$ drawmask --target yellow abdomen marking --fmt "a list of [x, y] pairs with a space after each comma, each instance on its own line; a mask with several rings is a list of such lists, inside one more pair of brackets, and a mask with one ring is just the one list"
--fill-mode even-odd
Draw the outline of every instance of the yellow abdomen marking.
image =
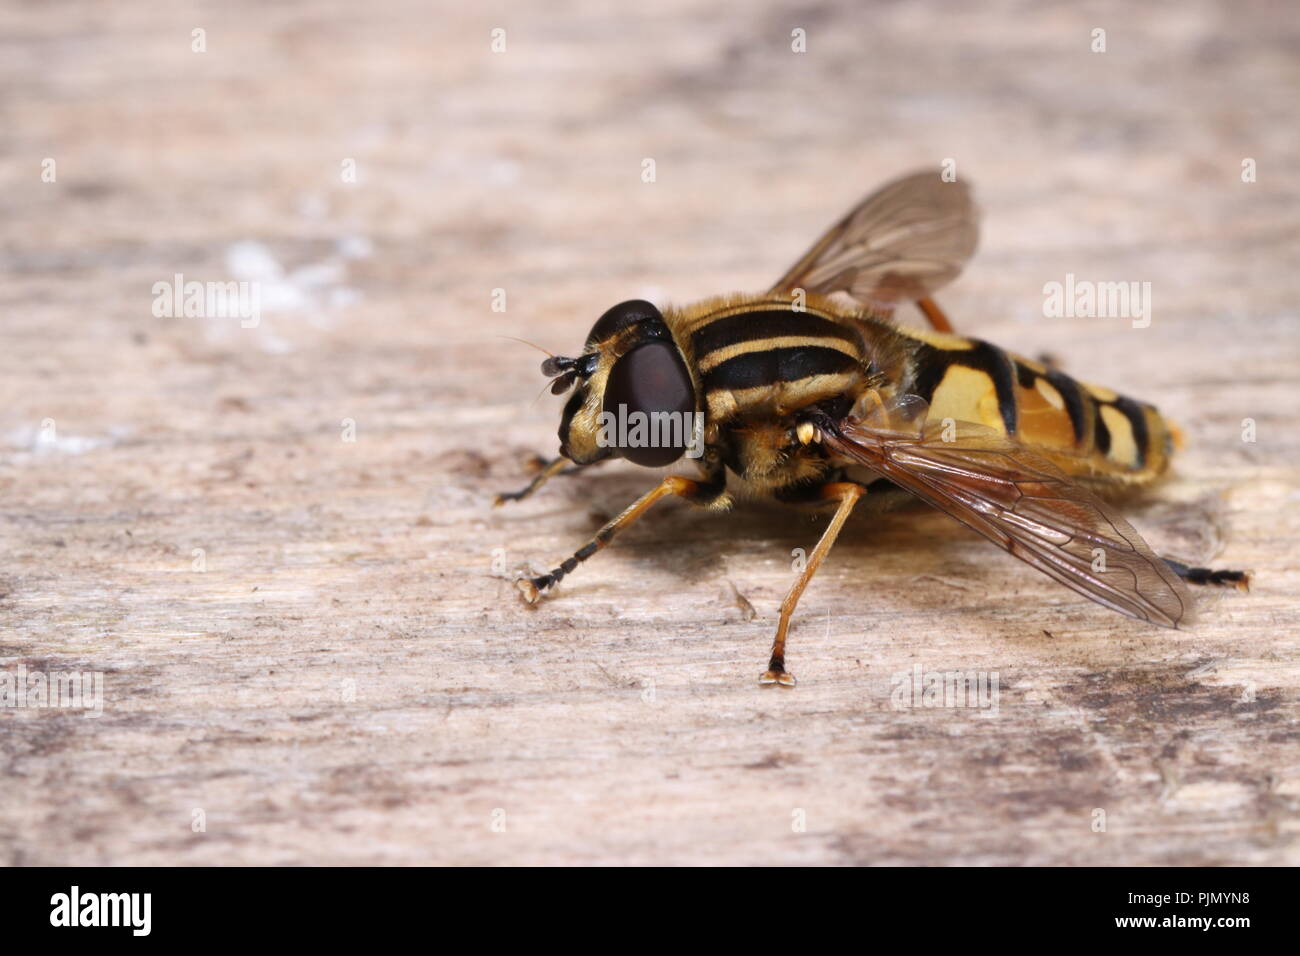
[[1111, 405], [1100, 405], [1099, 409], [1101, 417], [1108, 431], [1110, 439], [1107, 457], [1118, 464], [1133, 468], [1139, 466], [1139, 451], [1134, 433], [1133, 424], [1125, 414]]
[[1006, 435], [1006, 430], [994, 381], [983, 371], [960, 365], [951, 365], [932, 394], [928, 416], [929, 421], [940, 421], [951, 418], [955, 421], [965, 421], [987, 426]]
[[1056, 370], [1009, 353], [980, 340], [900, 329], [896, 331], [913, 342], [911, 369], [903, 385], [930, 403], [929, 419], [973, 422], [1013, 436], [1025, 445], [1040, 450], [1069, 473], [1106, 483], [1146, 484], [1167, 470], [1173, 444], [1171, 428], [1154, 408], [1121, 395], [1108, 388], [1080, 382]]

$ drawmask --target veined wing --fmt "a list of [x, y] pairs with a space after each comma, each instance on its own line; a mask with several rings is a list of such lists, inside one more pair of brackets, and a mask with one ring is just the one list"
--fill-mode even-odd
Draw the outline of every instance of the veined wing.
[[898, 179], [865, 198], [818, 240], [773, 287], [772, 292], [787, 293], [794, 288], [825, 295], [841, 291], [870, 307], [890, 309], [900, 301], [919, 300], [956, 277], [975, 250], [978, 239], [978, 213], [965, 183], [943, 181], [936, 171], [923, 171]]
[[872, 427], [851, 418], [837, 423], [820, 423], [823, 445], [840, 456], [862, 464], [967, 525], [1013, 555], [1088, 598], [1121, 613], [1167, 627], [1188, 626], [1194, 618], [1193, 602], [1184, 584], [1115, 509], [1075, 483], [1047, 459], [982, 426], [957, 422], [954, 440], [943, 441], [944, 428], [935, 423], [916, 433]]

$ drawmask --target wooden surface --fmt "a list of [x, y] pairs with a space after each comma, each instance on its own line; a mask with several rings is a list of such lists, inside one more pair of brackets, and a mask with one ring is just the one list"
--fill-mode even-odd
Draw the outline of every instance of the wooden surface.
[[[0, 669], [102, 671], [103, 716], [53, 709], [0, 711], [0, 859], [9, 864], [542, 863], [1294, 864], [1300, 861], [1300, 727], [1296, 706], [1300, 520], [1297, 117], [1300, 27], [1284, 4], [917, 4], [720, 8], [709, 2], [474, 7], [321, 2], [7, 5], [0, 12], [0, 491]], [[766, 286], [847, 205], [888, 177], [951, 157], [977, 191], [986, 222], [976, 263], [940, 298], [960, 329], [1026, 353], [1059, 355], [1069, 371], [1157, 403], [1189, 436], [1174, 479], [1129, 513], [1152, 543], [1172, 554], [1257, 572], [1253, 594], [1202, 594], [1200, 624], [1185, 633], [1144, 627], [1079, 599], [932, 512], [856, 518], [804, 599], [788, 652], [796, 690], [758, 687], [794, 549], [814, 544], [822, 520], [756, 508], [709, 517], [666, 503], [535, 610], [520, 604], [509, 579], [517, 568], [552, 566], [654, 479], [623, 463], [555, 483], [533, 501], [494, 512], [491, 493], [520, 485], [529, 453], [553, 453], [560, 400], [539, 393], [538, 353], [504, 335], [572, 354], [606, 306], [633, 295], [675, 301]], [[1042, 286], [1065, 277], [1152, 282], [1152, 326], [1105, 318], [1044, 319]], [[152, 286], [178, 273], [195, 280], [260, 279], [263, 320], [154, 318]], [[998, 672], [999, 712], [891, 707], [891, 674], [923, 669]], [[1089, 51], [1094, 27], [1107, 30], [1107, 53]], [[506, 53], [490, 52], [492, 28], [506, 28]], [[790, 52], [794, 28], [807, 30], [807, 53]], [[1258, 182], [1241, 182], [1242, 159], [1257, 161]]]

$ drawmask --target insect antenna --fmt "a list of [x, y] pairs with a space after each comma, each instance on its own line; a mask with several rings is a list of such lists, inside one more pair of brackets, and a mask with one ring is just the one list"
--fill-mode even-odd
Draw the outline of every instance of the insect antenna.
[[554, 357], [554, 353], [534, 343], [514, 336], [504, 335], [500, 335], [500, 337], [512, 340], [527, 345], [540, 351], [549, 356]]

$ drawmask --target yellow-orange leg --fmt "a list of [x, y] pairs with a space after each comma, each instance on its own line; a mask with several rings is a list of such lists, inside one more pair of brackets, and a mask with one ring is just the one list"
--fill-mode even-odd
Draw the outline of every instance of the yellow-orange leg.
[[594, 538], [548, 574], [533, 578], [520, 578], [515, 582], [527, 601], [534, 604], [542, 593], [555, 585], [582, 562], [607, 545], [619, 531], [635, 521], [657, 501], [666, 496], [673, 495], [689, 499], [697, 497], [702, 487], [701, 482], [679, 476], [666, 476], [658, 486], [644, 495], [599, 530]]
[[925, 297], [917, 300], [916, 304], [927, 318], [933, 328], [937, 331], [944, 333], [954, 333], [954, 329], [946, 315], [930, 297]]
[[786, 637], [791, 616], [804, 590], [833, 545], [842, 527], [865, 490], [861, 485], [849, 482], [837, 482], [824, 485], [820, 494], [821, 499], [839, 501], [839, 506], [809, 558], [803, 571], [782, 602], [776, 636], [772, 648], [768, 670], [760, 677], [760, 684], [767, 685], [794, 686], [795, 678], [786, 670], [784, 658]]
[[580, 470], [585, 466], [576, 465], [564, 457], [558, 457], [552, 461], [544, 463], [541, 468], [531, 481], [523, 488], [517, 491], [500, 493], [494, 498], [494, 506], [498, 507], [508, 501], [520, 501], [530, 496], [546, 483], [551, 478], [557, 475]]

